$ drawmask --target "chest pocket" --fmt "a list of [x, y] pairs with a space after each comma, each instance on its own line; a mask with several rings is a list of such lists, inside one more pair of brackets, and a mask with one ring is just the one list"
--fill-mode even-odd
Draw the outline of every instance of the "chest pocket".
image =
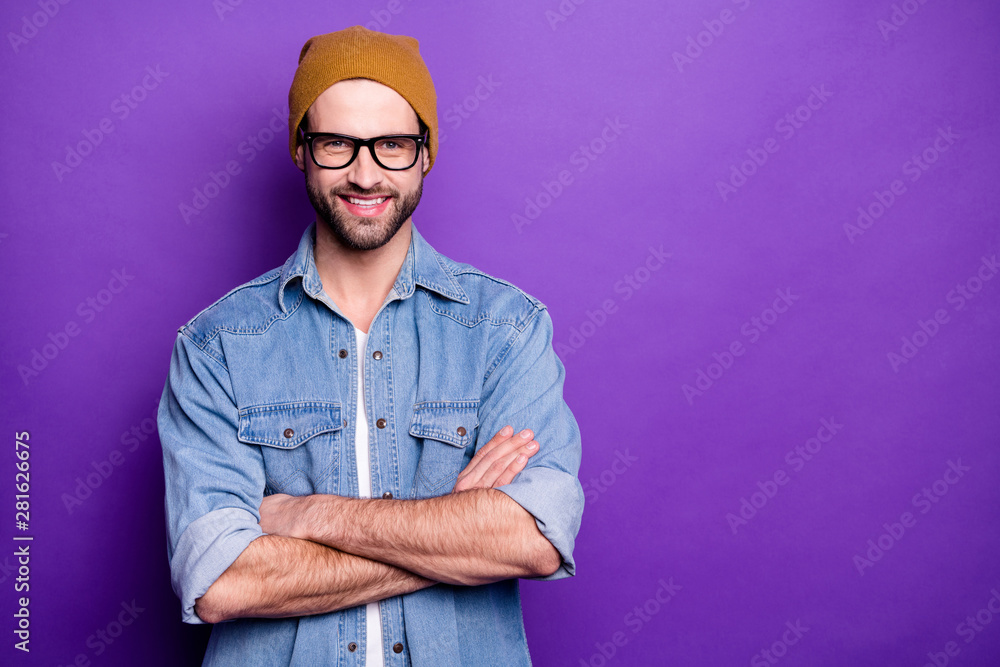
[[261, 446], [264, 461], [267, 490], [295, 495], [329, 492], [336, 484], [336, 465], [340, 452], [343, 425], [340, 404], [320, 401], [300, 401], [302, 402], [271, 404], [240, 409], [238, 439], [247, 444]]
[[444, 495], [452, 490], [458, 475], [473, 455], [478, 427], [479, 400], [441, 401], [415, 403], [409, 434], [421, 441], [421, 452], [417, 467], [414, 489], [415, 498], [423, 498]]

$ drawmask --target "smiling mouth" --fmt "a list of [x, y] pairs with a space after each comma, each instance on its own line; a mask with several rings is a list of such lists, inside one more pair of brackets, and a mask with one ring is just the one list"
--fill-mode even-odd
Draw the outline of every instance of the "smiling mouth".
[[361, 198], [349, 196], [341, 196], [341, 198], [356, 206], [369, 207], [373, 207], [381, 204], [389, 198], [385, 196], [374, 198]]
[[352, 214], [363, 217], [375, 217], [381, 215], [388, 207], [393, 197], [387, 195], [368, 197], [361, 197], [349, 195], [337, 195], [344, 204], [346, 209]]

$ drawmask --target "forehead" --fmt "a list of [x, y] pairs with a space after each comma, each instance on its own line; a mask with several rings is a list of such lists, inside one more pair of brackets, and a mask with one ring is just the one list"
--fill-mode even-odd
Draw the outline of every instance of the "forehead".
[[417, 115], [407, 101], [392, 88], [368, 79], [350, 79], [335, 83], [318, 96], [308, 111], [310, 130], [316, 132], [332, 132], [361, 137], [367, 137], [388, 134], [416, 134], [419, 128]]

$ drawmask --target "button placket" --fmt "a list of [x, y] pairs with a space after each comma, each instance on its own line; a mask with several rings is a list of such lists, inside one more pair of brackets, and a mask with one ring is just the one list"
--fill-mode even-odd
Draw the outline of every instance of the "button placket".
[[369, 445], [369, 458], [371, 478], [371, 498], [393, 499], [393, 492], [384, 489], [390, 489], [394, 487], [393, 481], [398, 473], [394, 470], [383, 470], [381, 452], [392, 440], [384, 430], [390, 427], [387, 411], [388, 388], [390, 369], [389, 365], [380, 363], [386, 358], [387, 352], [382, 349], [372, 349], [377, 345], [386, 343], [386, 326], [391, 313], [387, 312], [393, 299], [389, 298], [372, 320], [369, 330], [367, 353], [370, 355], [368, 363], [363, 364], [366, 383], [366, 398], [369, 417], [378, 417], [374, 419], [375, 430], [371, 434]]

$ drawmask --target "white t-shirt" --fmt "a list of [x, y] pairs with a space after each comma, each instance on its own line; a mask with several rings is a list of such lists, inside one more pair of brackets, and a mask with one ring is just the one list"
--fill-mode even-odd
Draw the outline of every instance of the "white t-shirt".
[[[364, 367], [368, 334], [355, 327], [355, 333], [357, 340], [357, 353], [359, 378], [357, 399], [358, 415], [355, 432], [355, 448], [359, 486], [359, 497], [364, 498], [371, 498], [371, 474], [369, 444], [368, 421], [364, 397], [365, 390], [364, 377]], [[382, 652], [382, 629], [379, 602], [367, 603], [365, 611], [367, 639], [365, 649], [366, 667], [384, 667], [384, 660]]]

